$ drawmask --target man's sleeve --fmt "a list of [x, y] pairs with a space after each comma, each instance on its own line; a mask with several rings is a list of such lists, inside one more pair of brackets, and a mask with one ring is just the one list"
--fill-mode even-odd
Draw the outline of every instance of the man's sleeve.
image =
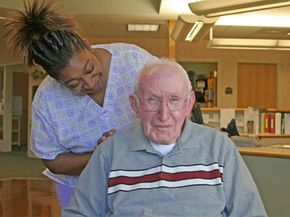
[[69, 206], [62, 211], [62, 217], [77, 217], [81, 216], [92, 217], [101, 217], [105, 216], [108, 210], [107, 197], [107, 184], [109, 169], [108, 160], [103, 153], [102, 147], [112, 145], [110, 144], [111, 139], [109, 138], [97, 147], [85, 169], [84, 169], [74, 190], [74, 192], [69, 204]]
[[235, 147], [233, 147], [226, 153], [224, 161], [223, 180], [226, 199], [225, 216], [232, 217], [243, 217], [247, 216], [256, 217], [266, 217], [267, 215], [264, 206], [257, 188], [255, 183], [247, 167], [242, 158]]

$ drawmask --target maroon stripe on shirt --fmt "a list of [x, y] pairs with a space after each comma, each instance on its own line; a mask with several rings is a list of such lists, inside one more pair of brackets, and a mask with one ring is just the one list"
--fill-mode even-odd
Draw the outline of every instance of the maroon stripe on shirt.
[[208, 171], [202, 171], [182, 172], [170, 173], [160, 172], [152, 174], [136, 177], [118, 176], [120, 177], [109, 178], [108, 187], [112, 187], [116, 185], [123, 184], [130, 185], [142, 183], [146, 183], [158, 181], [162, 180], [169, 181], [180, 181], [190, 179], [211, 179], [222, 178], [222, 176], [221, 172], [217, 169], [216, 170]]

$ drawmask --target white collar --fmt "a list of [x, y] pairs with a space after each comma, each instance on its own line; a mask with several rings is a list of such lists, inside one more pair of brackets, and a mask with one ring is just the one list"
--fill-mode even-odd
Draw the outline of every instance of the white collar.
[[154, 149], [163, 155], [165, 155], [169, 153], [174, 147], [176, 144], [177, 143], [169, 144], [159, 144], [155, 143], [150, 140], [150, 142]]

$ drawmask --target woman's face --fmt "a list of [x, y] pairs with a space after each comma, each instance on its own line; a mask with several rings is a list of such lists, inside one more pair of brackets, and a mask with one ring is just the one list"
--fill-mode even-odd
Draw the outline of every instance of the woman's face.
[[59, 74], [58, 79], [61, 83], [65, 85], [72, 91], [77, 94], [82, 95], [95, 95], [99, 93], [105, 85], [103, 77], [103, 68], [101, 63], [93, 53], [88, 50], [83, 51], [79, 52], [74, 55], [69, 62], [68, 66]]

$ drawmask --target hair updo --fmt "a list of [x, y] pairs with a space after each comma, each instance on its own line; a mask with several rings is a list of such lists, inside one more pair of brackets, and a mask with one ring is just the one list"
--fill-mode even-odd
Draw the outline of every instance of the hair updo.
[[73, 19], [65, 16], [57, 12], [55, 8], [56, 0], [36, 0], [32, 3], [28, 0], [24, 0], [24, 4], [25, 8], [24, 12], [16, 10], [11, 17], [7, 18], [4, 22], [5, 39], [10, 47], [14, 50], [14, 54], [17, 56], [23, 57], [25, 63], [27, 63], [30, 67], [36, 64], [41, 66], [50, 76], [57, 78], [58, 74], [67, 66], [70, 60], [76, 52], [87, 49], [90, 49], [86, 42], [77, 34], [77, 25]]

